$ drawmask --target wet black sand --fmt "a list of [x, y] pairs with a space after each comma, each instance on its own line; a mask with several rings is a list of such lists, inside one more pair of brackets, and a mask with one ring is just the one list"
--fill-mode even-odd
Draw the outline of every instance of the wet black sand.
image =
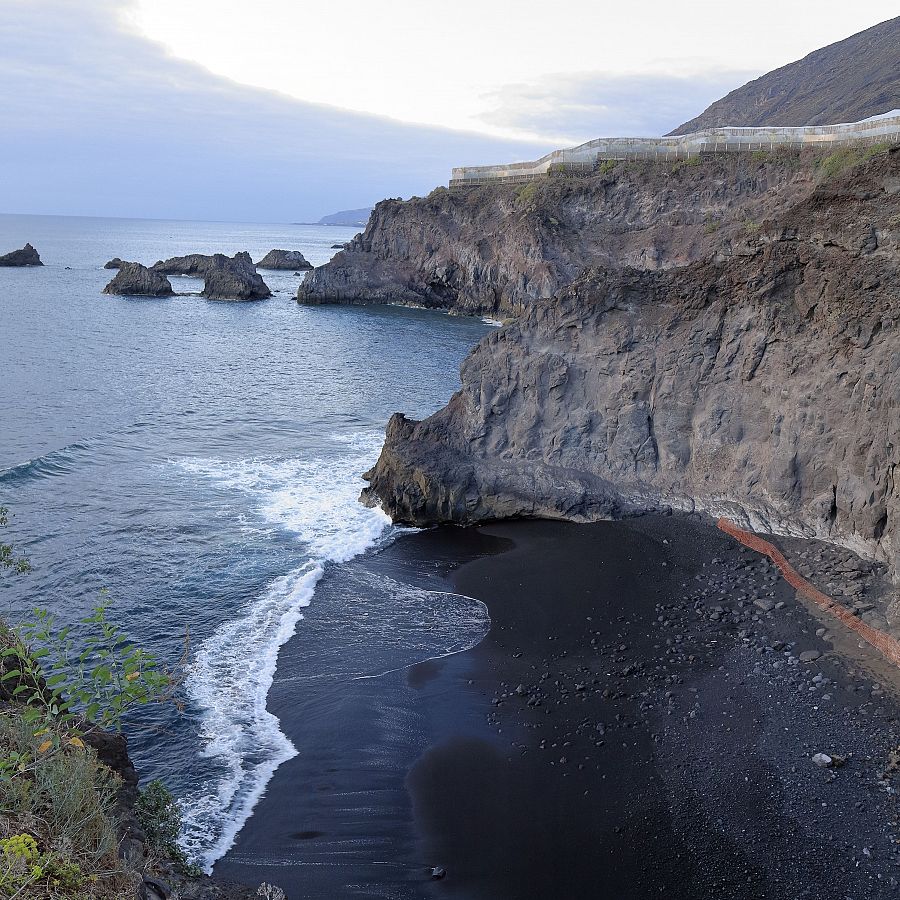
[[[483, 599], [492, 614], [491, 634], [473, 650], [376, 679], [291, 689], [290, 654], [303, 651], [297, 638], [285, 647], [269, 705], [301, 752], [278, 771], [235, 847], [215, 869], [228, 878], [279, 883], [289, 897], [480, 898], [863, 898], [897, 896], [896, 802], [887, 753], [897, 745], [896, 702], [877, 659], [845, 640], [854, 658], [836, 655], [820, 620], [797, 600], [768, 563], [709, 526], [676, 518], [649, 517], [628, 522], [580, 526], [548, 522], [512, 523], [474, 530], [442, 529], [412, 535], [359, 564], [432, 586], [449, 578], [458, 592]], [[848, 757], [841, 768], [818, 768], [809, 758], [819, 750]], [[798, 662], [800, 652], [816, 650], [823, 655], [811, 663]], [[447, 876], [432, 881], [429, 866], [443, 866]]]

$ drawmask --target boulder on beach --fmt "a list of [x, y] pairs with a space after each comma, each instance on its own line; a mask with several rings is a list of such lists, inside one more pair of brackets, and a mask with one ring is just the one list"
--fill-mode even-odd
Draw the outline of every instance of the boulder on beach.
[[257, 271], [248, 252], [238, 252], [232, 259], [222, 254], [216, 254], [210, 257], [204, 273], [204, 288], [200, 295], [211, 300], [232, 300], [243, 301], [263, 299], [271, 296], [271, 292]]
[[163, 297], [175, 294], [166, 275], [156, 272], [137, 262], [121, 262], [117, 274], [104, 288], [103, 293], [113, 295]]
[[42, 266], [43, 264], [37, 251], [30, 243], [26, 243], [23, 248], [0, 256], [0, 267], [19, 267]]
[[123, 264], [123, 260], [118, 257], [115, 257], [106, 263], [103, 268], [112, 270], [120, 268]]
[[257, 268], [273, 270], [294, 270], [301, 269], [308, 270], [313, 268], [300, 251], [292, 250], [274, 249], [269, 252], [256, 264]]

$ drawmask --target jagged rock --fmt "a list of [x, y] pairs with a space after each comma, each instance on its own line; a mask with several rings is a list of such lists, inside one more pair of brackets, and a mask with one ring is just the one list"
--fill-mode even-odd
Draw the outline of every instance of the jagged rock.
[[484, 338], [462, 366], [462, 388], [444, 409], [420, 423], [395, 414], [388, 426], [385, 448], [368, 478], [367, 500], [380, 503], [396, 521], [419, 525], [523, 517], [589, 521], [647, 510], [696, 510], [729, 517], [754, 530], [819, 537], [852, 546], [887, 562], [896, 575], [900, 548], [900, 483], [893, 477], [900, 460], [900, 424], [895, 405], [900, 392], [900, 356], [896, 352], [900, 310], [900, 152], [883, 152], [833, 178], [813, 178], [809, 190], [783, 192], [780, 213], [762, 226], [749, 254], [716, 257], [676, 269], [657, 271], [605, 267], [589, 271], [550, 301], [532, 303], [518, 320]]
[[171, 296], [174, 292], [168, 278], [161, 274], [152, 270], [137, 262], [122, 262], [115, 277], [109, 282], [103, 290], [103, 294], [134, 296], [152, 296], [156, 297]]
[[308, 262], [300, 251], [293, 251], [277, 249], [272, 249], [256, 264], [257, 268], [273, 270], [308, 270], [313, 268], [312, 264]]
[[22, 249], [13, 251], [4, 255], [0, 256], [0, 267], [19, 267], [42, 266], [43, 264], [37, 251], [29, 242]]
[[575, 280], [586, 267], [667, 269], [716, 256], [726, 258], [753, 252], [763, 222], [776, 216], [786, 203], [801, 203], [815, 188], [815, 150], [801, 154], [767, 155], [765, 159], [745, 154], [718, 155], [696, 165], [630, 161], [603, 175], [584, 178], [550, 178], [525, 185], [496, 185], [458, 191], [439, 190], [426, 197], [407, 201], [387, 200], [377, 205], [364, 232], [353, 238], [331, 261], [313, 270], [298, 290], [298, 301], [307, 304], [336, 303], [400, 303], [502, 318], [518, 316], [535, 303], [544, 303]]
[[262, 299], [272, 296], [270, 290], [257, 272], [249, 254], [245, 252], [238, 252], [232, 259], [220, 253], [211, 257], [204, 273], [204, 288], [201, 294], [205, 298], [213, 300], [235, 300], [242, 301]]
[[174, 275], [203, 277], [211, 264], [213, 256], [205, 254], [192, 254], [184, 256], [170, 258], [163, 261], [157, 261], [150, 270], [169, 276]]
[[123, 265], [123, 260], [118, 257], [115, 257], [106, 263], [103, 268], [113, 270], [118, 269]]

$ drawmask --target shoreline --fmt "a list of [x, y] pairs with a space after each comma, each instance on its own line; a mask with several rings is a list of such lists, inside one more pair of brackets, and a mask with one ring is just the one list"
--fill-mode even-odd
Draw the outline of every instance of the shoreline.
[[[269, 704], [300, 754], [279, 769], [232, 851], [215, 866], [217, 876], [281, 885], [292, 899], [336, 896], [506, 898], [625, 896], [742, 897], [894, 895], [893, 797], [880, 773], [897, 738], [892, 696], [879, 682], [862, 692], [858, 661], [878, 672], [878, 662], [856, 647], [857, 662], [834, 653], [817, 620], [767, 562], [708, 525], [681, 517], [650, 517], [609, 523], [514, 522], [469, 529], [448, 527], [406, 536], [381, 552], [350, 564], [435, 587], [438, 583], [487, 603], [493, 627], [476, 647], [454, 656], [423, 662], [366, 682], [304, 684], [302, 696], [289, 688], [293, 654], [302, 651], [302, 629], [283, 650]], [[844, 767], [820, 769], [809, 760], [816, 751], [850, 756]], [[429, 878], [431, 865], [447, 870], [441, 881]], [[796, 661], [801, 652], [822, 654], [808, 664]]]

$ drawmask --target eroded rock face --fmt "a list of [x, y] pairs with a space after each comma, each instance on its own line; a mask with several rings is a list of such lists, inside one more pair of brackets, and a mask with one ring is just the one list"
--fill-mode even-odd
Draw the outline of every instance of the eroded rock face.
[[843, 175], [820, 183], [803, 199], [764, 224], [740, 256], [721, 257], [666, 271], [593, 269], [550, 301], [532, 304], [520, 320], [486, 337], [462, 365], [462, 388], [442, 411], [419, 423], [396, 414], [388, 426], [386, 443], [364, 496], [380, 503], [395, 520], [419, 525], [516, 517], [544, 517], [586, 521], [652, 509], [699, 509], [763, 530], [827, 538], [888, 562], [896, 576], [900, 549], [900, 486], [894, 478], [900, 458], [900, 351], [900, 153], [883, 154]]
[[503, 317], [519, 315], [535, 303], [546, 301], [568, 285], [587, 267], [657, 269], [673, 268], [718, 254], [724, 257], [745, 253], [762, 222], [809, 196], [816, 184], [813, 152], [801, 154], [724, 155], [673, 164], [648, 162], [618, 163], [607, 173], [588, 178], [545, 179], [520, 186], [491, 186], [454, 192], [440, 189], [425, 197], [407, 201], [387, 200], [377, 205], [363, 234], [357, 236], [327, 264], [312, 271], [298, 290], [298, 300], [305, 304], [393, 302], [447, 309], [460, 313]]
[[123, 261], [120, 257], [115, 257], [104, 264], [104, 269], [114, 270], [118, 269], [123, 265]]
[[263, 299], [271, 296], [270, 290], [257, 272], [249, 254], [245, 252], [238, 252], [232, 259], [220, 253], [211, 257], [204, 273], [204, 288], [200, 295], [212, 300], [230, 300], [243, 301]]
[[273, 270], [308, 270], [314, 268], [300, 251], [274, 249], [269, 252], [256, 264], [257, 268]]
[[42, 266], [43, 264], [37, 251], [29, 242], [22, 249], [13, 251], [4, 255], [0, 256], [0, 267], [19, 267]]
[[150, 268], [154, 271], [167, 276], [177, 275], [203, 277], [210, 265], [213, 256], [205, 254], [191, 254], [186, 256], [176, 257], [157, 262]]
[[166, 276], [158, 272], [152, 270], [137, 262], [121, 262], [115, 277], [105, 286], [103, 294], [134, 296], [150, 296], [157, 297], [170, 296], [174, 294], [171, 284]]

